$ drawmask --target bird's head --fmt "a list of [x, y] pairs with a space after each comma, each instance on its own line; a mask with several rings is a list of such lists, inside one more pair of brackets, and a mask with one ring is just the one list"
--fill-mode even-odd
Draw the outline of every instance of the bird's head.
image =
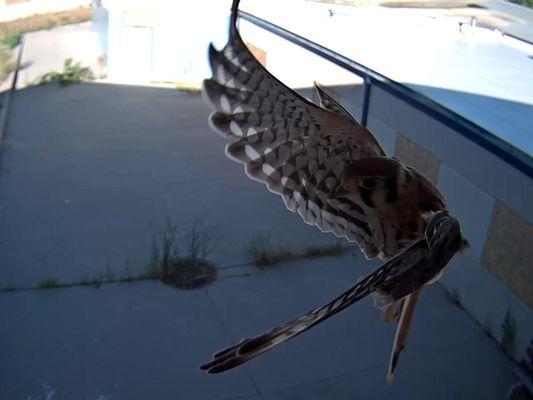
[[469, 247], [469, 243], [462, 235], [459, 223], [457, 219], [451, 216], [445, 211], [440, 211], [436, 212], [424, 214], [427, 224], [425, 231], [425, 235], [430, 251], [431, 256], [434, 260], [445, 264], [450, 260], [453, 255], [459, 251], [463, 251]]
[[398, 182], [403, 166], [396, 160], [384, 157], [369, 157], [347, 164], [340, 179], [339, 185], [335, 191], [336, 197], [341, 197], [352, 198], [360, 200], [369, 207], [374, 208], [377, 204], [382, 202], [391, 203], [395, 202], [398, 197]]

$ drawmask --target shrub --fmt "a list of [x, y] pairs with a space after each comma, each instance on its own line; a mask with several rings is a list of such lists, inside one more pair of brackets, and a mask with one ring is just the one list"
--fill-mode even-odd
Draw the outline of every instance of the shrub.
[[3, 45], [10, 49], [12, 49], [19, 45], [21, 40], [21, 32], [13, 32], [8, 34], [4, 37], [2, 41]]
[[72, 83], [78, 83], [84, 81], [91, 81], [95, 78], [93, 73], [89, 67], [83, 67], [80, 62], [74, 62], [72, 58], [67, 58], [64, 62], [63, 71], [59, 72], [53, 71], [44, 74], [38, 79], [38, 83], [53, 82], [58, 82], [62, 86], [68, 85]]

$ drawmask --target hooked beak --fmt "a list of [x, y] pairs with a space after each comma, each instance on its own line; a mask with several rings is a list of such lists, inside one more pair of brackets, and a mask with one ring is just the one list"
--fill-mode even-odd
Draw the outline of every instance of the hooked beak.
[[350, 192], [346, 190], [341, 186], [340, 185], [336, 187], [334, 191], [334, 196], [338, 198], [341, 197], [348, 195]]

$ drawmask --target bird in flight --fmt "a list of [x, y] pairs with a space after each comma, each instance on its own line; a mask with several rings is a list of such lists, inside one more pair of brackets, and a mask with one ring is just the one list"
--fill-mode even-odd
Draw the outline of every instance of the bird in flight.
[[315, 83], [318, 104], [312, 103], [285, 85], [266, 70], [246, 47], [237, 29], [238, 0], [233, 0], [228, 43], [219, 52], [210, 44], [208, 56], [214, 77], [203, 81], [203, 95], [215, 110], [209, 117], [210, 126], [229, 141], [225, 149], [228, 157], [244, 165], [245, 172], [250, 178], [265, 184], [270, 191], [281, 196], [288, 209], [299, 214], [305, 222], [357, 244], [367, 259], [379, 258], [385, 261], [382, 266], [329, 303], [256, 337], [245, 339], [238, 344], [215, 354], [213, 360], [200, 367], [210, 373], [217, 373], [231, 369], [306, 331], [368, 295], [372, 295], [377, 307], [383, 310], [382, 317], [385, 321], [398, 323], [386, 380], [391, 382], [400, 352], [404, 347], [415, 306], [422, 287], [439, 279], [443, 269], [454, 254], [469, 245], [462, 235], [458, 221], [449, 215], [444, 198], [435, 186], [420, 173], [393, 158], [388, 158], [371, 132], [357, 122], [326, 90]]

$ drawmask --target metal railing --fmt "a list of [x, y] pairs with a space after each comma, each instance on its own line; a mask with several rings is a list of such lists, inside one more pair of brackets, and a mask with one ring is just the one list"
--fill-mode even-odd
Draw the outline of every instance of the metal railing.
[[364, 82], [364, 88], [363, 107], [361, 123], [366, 126], [368, 115], [368, 110], [372, 87], [376, 86], [438, 121], [492, 153], [529, 177], [533, 179], [533, 160], [529, 155], [498, 137], [487, 130], [438, 103], [432, 99], [365, 66], [314, 42], [249, 13], [239, 10], [239, 17], [303, 48], [362, 78]]

